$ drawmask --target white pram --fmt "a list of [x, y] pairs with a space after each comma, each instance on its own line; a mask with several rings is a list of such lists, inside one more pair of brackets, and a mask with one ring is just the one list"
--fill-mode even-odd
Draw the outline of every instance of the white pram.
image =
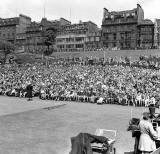
[[108, 140], [109, 147], [104, 144], [98, 143], [93, 143], [91, 144], [93, 151], [97, 151], [102, 154], [115, 154], [116, 152], [116, 148], [114, 146], [115, 140], [116, 142], [116, 137], [117, 131], [115, 130], [97, 129], [96, 130], [95, 135], [99, 136], [103, 136], [109, 139]]

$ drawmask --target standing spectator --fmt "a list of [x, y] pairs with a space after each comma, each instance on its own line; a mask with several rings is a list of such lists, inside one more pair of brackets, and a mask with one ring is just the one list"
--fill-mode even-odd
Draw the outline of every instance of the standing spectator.
[[26, 97], [28, 98], [28, 101], [32, 101], [32, 95], [33, 87], [31, 83], [30, 82], [26, 89], [27, 91]]
[[153, 96], [150, 101], [149, 110], [151, 117], [152, 118], [154, 118], [155, 114], [155, 108], [156, 110], [155, 106], [156, 102], [155, 103], [155, 98]]

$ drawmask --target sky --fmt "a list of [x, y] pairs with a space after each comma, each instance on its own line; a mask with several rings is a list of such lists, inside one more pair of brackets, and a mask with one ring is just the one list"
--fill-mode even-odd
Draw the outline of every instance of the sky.
[[142, 7], [144, 11], [144, 15], [146, 19], [151, 19], [153, 22], [155, 18], [160, 18], [160, 0], [0, 0], [0, 18], [8, 18], [18, 16], [19, 14], [23, 14], [28, 16], [32, 18], [32, 21], [40, 21], [44, 16], [49, 20], [54, 20], [58, 19], [62, 17], [72, 22], [73, 23], [77, 23], [81, 20], [82, 21], [91, 21], [95, 23], [100, 27], [102, 22], [103, 14], [103, 8], [107, 8], [110, 11], [114, 11], [129, 10], [135, 8], [136, 8], [138, 2]]

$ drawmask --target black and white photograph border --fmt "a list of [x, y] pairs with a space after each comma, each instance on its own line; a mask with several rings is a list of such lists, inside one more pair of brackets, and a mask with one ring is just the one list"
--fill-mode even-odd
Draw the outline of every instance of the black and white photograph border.
[[0, 154], [150, 154], [160, 154], [160, 41], [160, 14], [159, 10], [160, 0], [106, 0], [14, 0], [0, 0], [0, 113]]

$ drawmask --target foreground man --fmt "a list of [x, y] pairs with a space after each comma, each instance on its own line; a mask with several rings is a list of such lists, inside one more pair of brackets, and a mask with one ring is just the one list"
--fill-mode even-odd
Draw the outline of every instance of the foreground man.
[[154, 129], [150, 120], [150, 114], [146, 112], [144, 112], [143, 115], [143, 119], [140, 121], [139, 126], [141, 134], [140, 136], [139, 147], [138, 146], [139, 150], [143, 153], [141, 154], [148, 154], [155, 150], [156, 150], [155, 138], [156, 139], [158, 138], [158, 134]]

